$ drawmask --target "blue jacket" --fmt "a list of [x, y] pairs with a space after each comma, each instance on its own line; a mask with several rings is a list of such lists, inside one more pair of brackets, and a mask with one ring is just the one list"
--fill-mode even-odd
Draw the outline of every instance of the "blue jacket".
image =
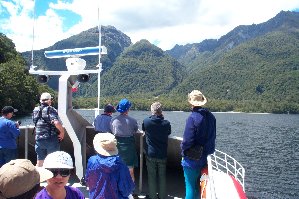
[[[211, 154], [215, 151], [216, 129], [216, 119], [212, 113], [207, 109], [199, 107], [194, 107], [191, 114], [187, 119], [182, 142], [181, 145], [183, 159], [182, 162], [182, 166], [190, 167], [195, 169], [203, 167], [207, 162], [207, 154]], [[199, 144], [204, 146], [203, 154], [200, 160], [196, 161], [197, 160], [191, 160], [184, 156], [184, 152], [191, 147]]]
[[90, 199], [128, 199], [128, 197], [133, 191], [135, 186], [130, 175], [129, 170], [122, 160], [119, 155], [113, 156], [103, 156], [98, 154], [89, 158], [87, 166], [86, 174], [85, 178], [89, 189], [89, 195]]
[[169, 121], [168, 120], [164, 120], [164, 116], [161, 116], [153, 115], [149, 117], [144, 119], [142, 126], [142, 130], [145, 131], [145, 137], [146, 143], [144, 146], [145, 151], [147, 156], [153, 158], [157, 158], [162, 159], [167, 158], [168, 137], [171, 133], [171, 126]]
[[17, 147], [16, 142], [16, 138], [20, 135], [20, 131], [19, 130], [16, 126], [15, 122], [12, 121], [3, 117], [1, 117], [0, 120], [0, 148], [11, 149], [16, 149]]

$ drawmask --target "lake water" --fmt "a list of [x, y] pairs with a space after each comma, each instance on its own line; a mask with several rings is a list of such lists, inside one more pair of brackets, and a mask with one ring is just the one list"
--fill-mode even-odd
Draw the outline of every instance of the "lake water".
[[[247, 197], [250, 199], [299, 199], [299, 115], [267, 114], [226, 113], [214, 113], [217, 120], [217, 131], [216, 148], [227, 153], [233, 157], [243, 165], [245, 169], [245, 186]], [[169, 112], [165, 111], [163, 116], [171, 122], [172, 128], [172, 135], [182, 136], [186, 119], [190, 113], [186, 112]], [[151, 114], [146, 111], [130, 111], [130, 116], [137, 118], [141, 130], [141, 124], [143, 119]], [[82, 116], [92, 123], [94, 118], [94, 110], [78, 110]], [[22, 125], [33, 124], [30, 117], [21, 118]]]

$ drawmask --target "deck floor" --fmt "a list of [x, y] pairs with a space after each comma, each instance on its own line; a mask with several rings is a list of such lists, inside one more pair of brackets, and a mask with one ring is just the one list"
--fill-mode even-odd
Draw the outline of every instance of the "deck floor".
[[[166, 176], [167, 180], [166, 182], [167, 184], [167, 195], [168, 195], [167, 199], [174, 199], [184, 198], [185, 194], [185, 188], [183, 172], [182, 168], [174, 168], [168, 167]], [[138, 192], [140, 196], [139, 198], [143, 198], [148, 192], [147, 175], [146, 165], [145, 167], [144, 165], [143, 172], [143, 184], [141, 192], [138, 190], [139, 182], [139, 177], [136, 180], [136, 189]], [[135, 176], [139, 176], [139, 170], [140, 169], [136, 169]], [[138, 174], [138, 175], [136, 174], [137, 172]]]

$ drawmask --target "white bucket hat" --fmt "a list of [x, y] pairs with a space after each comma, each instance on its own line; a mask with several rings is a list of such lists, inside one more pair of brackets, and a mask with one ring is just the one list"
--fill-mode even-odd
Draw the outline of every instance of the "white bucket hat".
[[49, 168], [47, 169], [54, 168], [58, 168], [73, 169], [73, 161], [70, 155], [67, 153], [63, 151], [57, 151], [52, 153], [51, 153], [47, 155], [44, 161], [43, 166], [45, 168]]
[[205, 96], [198, 90], [193, 90], [192, 92], [188, 94], [188, 101], [191, 105], [196, 106], [204, 106], [202, 105], [206, 104], [207, 100]]
[[111, 156], [116, 155], [118, 154], [118, 150], [116, 146], [117, 146], [117, 142], [114, 135], [110, 133], [99, 133], [97, 134], [96, 134], [93, 140], [94, 149], [100, 154], [104, 156]]

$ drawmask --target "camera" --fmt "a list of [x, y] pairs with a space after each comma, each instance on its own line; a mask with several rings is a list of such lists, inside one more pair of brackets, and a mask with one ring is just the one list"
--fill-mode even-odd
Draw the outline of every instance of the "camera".
[[15, 122], [19, 124], [17, 125], [21, 125], [22, 122], [21, 121], [17, 121]]

